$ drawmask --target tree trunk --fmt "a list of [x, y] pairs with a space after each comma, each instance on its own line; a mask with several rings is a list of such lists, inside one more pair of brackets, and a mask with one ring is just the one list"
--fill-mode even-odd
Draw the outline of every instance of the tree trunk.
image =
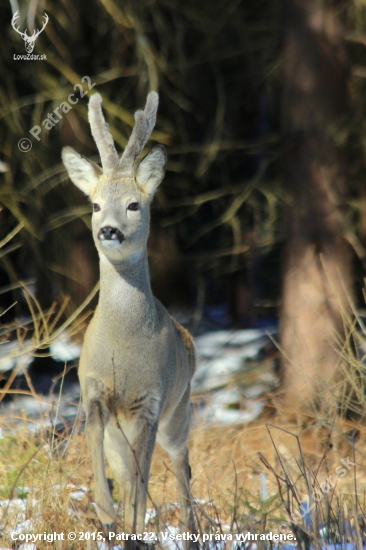
[[347, 98], [347, 64], [340, 25], [332, 4], [324, 0], [285, 0], [284, 73], [282, 128], [285, 149], [284, 160], [284, 175], [290, 202], [286, 218], [286, 241], [284, 262], [282, 308], [280, 321], [281, 341], [283, 356], [281, 369], [282, 383], [277, 402], [278, 410], [284, 414], [297, 417], [303, 413], [313, 415], [320, 410], [326, 415], [333, 415], [338, 405], [343, 376], [340, 366], [339, 344], [344, 338], [344, 313], [349, 311], [349, 299], [351, 295], [351, 266], [348, 247], [343, 238], [343, 206], [346, 194], [345, 159], [338, 145], [337, 127], [346, 112]]

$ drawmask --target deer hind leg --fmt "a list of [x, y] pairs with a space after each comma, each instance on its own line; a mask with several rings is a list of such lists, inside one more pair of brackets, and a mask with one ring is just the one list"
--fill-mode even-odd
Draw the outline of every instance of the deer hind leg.
[[[190, 485], [191, 469], [189, 463], [189, 455], [187, 447], [185, 445], [184, 448], [179, 451], [169, 452], [174, 472], [177, 480], [180, 508], [180, 516], [181, 530], [190, 532], [191, 533], [196, 533], [192, 504], [192, 499], [190, 491]], [[197, 545], [189, 541], [183, 541], [184, 547], [187, 549], [197, 548]]]
[[[168, 453], [172, 462], [173, 470], [176, 476], [180, 507], [180, 515], [181, 529], [189, 532], [195, 534], [196, 530], [192, 505], [192, 499], [190, 489], [190, 483], [191, 471], [189, 463], [189, 452], [186, 443], [189, 433], [191, 418], [190, 387], [188, 387], [181, 401], [170, 418], [166, 421], [162, 420], [157, 436], [157, 441]], [[198, 548], [198, 544], [191, 541], [183, 541], [184, 548], [189, 550]]]
[[116, 518], [116, 515], [105, 472], [104, 457], [104, 433], [105, 419], [109, 413], [100, 401], [94, 400], [87, 403], [86, 410], [86, 425], [85, 432], [92, 459], [92, 463], [95, 485], [95, 498], [98, 516], [102, 523], [106, 525], [108, 529], [112, 529]]
[[[142, 534], [145, 530], [145, 521], [148, 483], [151, 461], [156, 438], [157, 422], [142, 418], [137, 421], [131, 437], [132, 429], [124, 429], [123, 423], [118, 424], [112, 417], [106, 428], [105, 449], [108, 462], [120, 487], [121, 496], [124, 510], [124, 533], [138, 533]], [[135, 542], [127, 540], [125, 546], [125, 550], [132, 550], [136, 548]]]

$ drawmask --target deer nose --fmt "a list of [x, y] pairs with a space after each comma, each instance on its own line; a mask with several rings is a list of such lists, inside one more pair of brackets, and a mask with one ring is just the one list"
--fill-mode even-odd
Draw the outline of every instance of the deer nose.
[[105, 226], [100, 229], [98, 233], [98, 238], [101, 240], [116, 240], [118, 239], [120, 243], [124, 240], [124, 236], [120, 230], [116, 228], [109, 226]]

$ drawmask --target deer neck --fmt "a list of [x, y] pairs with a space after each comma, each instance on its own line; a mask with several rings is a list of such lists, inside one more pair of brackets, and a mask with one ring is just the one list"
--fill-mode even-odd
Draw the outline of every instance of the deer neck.
[[147, 254], [146, 249], [120, 262], [112, 262], [102, 254], [100, 258], [100, 296], [98, 310], [98, 316], [106, 319], [117, 318], [122, 325], [130, 324], [134, 327], [139, 318], [154, 320], [156, 313], [155, 303], [151, 288], [149, 274]]

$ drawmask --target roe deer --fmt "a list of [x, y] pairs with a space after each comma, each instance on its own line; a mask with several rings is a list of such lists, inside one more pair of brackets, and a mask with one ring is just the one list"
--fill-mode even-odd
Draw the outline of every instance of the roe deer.
[[[144, 111], [135, 112], [135, 126], [120, 160], [111, 135], [103, 117], [100, 94], [92, 95], [89, 104], [89, 118], [92, 134], [99, 151], [103, 168], [79, 155], [70, 146], [62, 150], [62, 159], [72, 182], [90, 197], [93, 205], [92, 226], [93, 236], [100, 260], [100, 296], [98, 306], [86, 332], [80, 361], [79, 372], [83, 403], [86, 413], [86, 436], [91, 453], [95, 483], [95, 497], [98, 515], [107, 530], [113, 531], [116, 514], [105, 474], [104, 452], [120, 488], [124, 509], [124, 527], [126, 533], [140, 533], [144, 531], [149, 471], [156, 439], [169, 454], [178, 484], [182, 526], [188, 531], [195, 532], [189, 484], [190, 468], [186, 443], [191, 421], [190, 383], [195, 367], [195, 350], [189, 333], [174, 320], [160, 302], [153, 296], [150, 284], [147, 253], [151, 203], [156, 189], [163, 179], [166, 167], [166, 154], [162, 145], [155, 145], [143, 160], [136, 166], [136, 162], [155, 125], [158, 100], [157, 92], [149, 92]], [[132, 541], [126, 548], [134, 548]]]

